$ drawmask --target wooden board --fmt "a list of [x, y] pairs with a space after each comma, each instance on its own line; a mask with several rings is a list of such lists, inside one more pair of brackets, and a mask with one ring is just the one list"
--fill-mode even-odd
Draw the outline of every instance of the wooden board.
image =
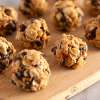
[[[54, 57], [51, 52], [51, 49], [55, 42], [55, 41], [61, 37], [61, 32], [57, 31], [57, 30], [54, 26], [52, 20], [50, 16], [49, 15], [46, 19], [48, 23], [51, 33], [51, 38], [47, 48], [44, 50], [42, 51], [45, 52], [46, 58], [48, 61], [50, 65], [50, 68], [52, 72], [52, 74], [50, 78], [49, 84], [48, 84], [47, 88], [35, 93], [31, 93], [22, 91], [11, 84], [10, 79], [11, 76], [10, 69], [7, 70], [5, 74], [4, 72], [1, 76], [0, 74], [0, 100], [62, 100], [67, 99], [73, 96], [78, 93], [87, 88], [93, 84], [100, 80], [100, 53], [99, 49], [97, 49], [91, 46], [89, 46], [88, 57], [87, 62], [85, 65], [74, 70], [69, 70], [63, 67], [62, 67], [56, 62]], [[20, 44], [19, 46], [19, 42], [14, 39], [16, 38], [9, 37], [8, 40], [12, 41], [12, 42], [17, 50], [19, 50]], [[78, 36], [83, 37], [84, 32], [82, 28], [79, 28], [78, 31], [79, 34], [75, 34], [76, 32], [73, 33]]]

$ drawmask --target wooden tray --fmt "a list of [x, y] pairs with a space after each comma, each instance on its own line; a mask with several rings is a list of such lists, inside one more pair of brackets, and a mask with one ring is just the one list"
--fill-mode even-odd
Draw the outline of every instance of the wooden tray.
[[[10, 79], [11, 74], [9, 70], [11, 69], [9, 69], [2, 75], [0, 75], [0, 100], [61, 100], [68, 99], [78, 93], [87, 88], [93, 84], [100, 80], [100, 51], [97, 49], [93, 47], [89, 46], [88, 56], [87, 63], [87, 64], [74, 70], [69, 70], [60, 66], [60, 65], [56, 63], [55, 59], [51, 52], [52, 45], [54, 44], [56, 40], [60, 38], [61, 34], [61, 32], [58, 32], [55, 28], [49, 15], [46, 19], [48, 23], [51, 33], [51, 39], [49, 45], [48, 43], [48, 48], [42, 51], [45, 52], [46, 57], [49, 63], [50, 63], [50, 67], [52, 72], [52, 74], [50, 78], [49, 84], [48, 84], [47, 88], [35, 93], [31, 93], [22, 91], [11, 84]], [[12, 42], [17, 50], [21, 49], [19, 45], [18, 46], [19, 42], [14, 39], [16, 38], [9, 37], [8, 40], [12, 41]], [[73, 33], [78, 36], [83, 37], [84, 32], [82, 28], [79, 28], [78, 31], [79, 34], [78, 34]], [[15, 2], [13, 0], [11, 1]]]

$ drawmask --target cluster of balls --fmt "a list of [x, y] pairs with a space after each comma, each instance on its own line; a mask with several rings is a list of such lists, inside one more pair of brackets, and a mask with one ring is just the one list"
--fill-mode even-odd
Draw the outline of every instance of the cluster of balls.
[[[0, 6], [0, 36], [3, 36], [1, 37], [0, 38], [0, 73], [2, 73], [6, 70], [4, 69], [11, 68], [12, 70], [12, 83], [21, 88], [28, 91], [34, 91], [34, 92], [46, 87], [48, 83], [50, 75], [50, 71], [48, 62], [46, 60], [43, 56], [41, 52], [34, 50], [35, 49], [42, 49], [47, 43], [50, 35], [48, 27], [45, 20], [41, 18], [37, 19], [31, 19], [22, 24], [18, 25], [17, 24], [17, 13], [15, 9], [10, 7]], [[16, 31], [17, 33], [17, 39], [23, 42], [25, 47], [26, 46], [32, 48], [32, 50], [26, 49], [21, 50], [19, 53], [16, 53], [16, 51], [12, 43], [5, 38], [5, 37], [13, 35]], [[41, 5], [42, 9], [43, 7], [43, 5]], [[37, 2], [39, 1], [41, 0], [37, 0]], [[40, 5], [40, 3], [38, 4]], [[37, 9], [36, 7], [35, 9]]]
[[13, 84], [22, 89], [28, 91], [33, 91], [33, 92], [37, 91], [46, 87], [48, 83], [50, 75], [51, 71], [50, 73], [49, 65], [45, 58], [44, 58], [42, 53], [33, 49], [32, 50], [26, 49], [20, 51], [20, 52], [16, 54], [15, 55], [16, 51], [14, 47], [11, 42], [7, 41], [4, 37], [0, 37], [0, 73], [4, 72], [6, 68], [11, 67], [12, 77], [11, 79]]
[[[43, 49], [49, 40], [50, 34], [47, 23], [46, 23], [45, 19], [41, 18], [33, 19], [33, 18], [19, 25], [17, 23], [17, 13], [14, 9], [10, 7], [0, 6], [0, 36], [4, 37], [0, 37], [0, 73], [4, 71], [7, 67], [11, 66], [12, 70], [12, 83], [18, 87], [27, 91], [34, 91], [34, 92], [46, 87], [48, 83], [51, 72], [50, 71], [49, 65], [45, 58], [44, 58], [42, 53], [40, 51], [36, 51]], [[80, 65], [84, 64], [86, 61], [88, 48], [86, 42], [85, 42], [81, 39], [77, 37], [72, 35], [68, 35], [64, 34], [55, 45], [52, 49], [52, 51], [55, 57], [59, 63], [68, 68], [75, 68]], [[53, 18], [55, 22], [59, 29], [67, 32], [71, 31], [81, 25], [82, 16], [84, 15], [81, 9], [76, 5], [75, 0], [58, 0], [54, 5], [55, 9], [53, 13]], [[93, 12], [96, 12], [97, 17], [89, 20], [85, 25], [85, 32], [86, 32], [85, 36], [88, 41], [92, 43], [97, 47], [100, 47], [100, 14], [100, 0], [85, 0], [86, 5], [88, 5], [89, 9], [93, 10]], [[36, 16], [40, 16], [44, 15], [47, 11], [49, 7], [48, 2], [48, 0], [21, 0], [20, 6], [19, 8], [22, 13], [27, 16], [31, 17]], [[14, 47], [11, 42], [10, 42], [4, 38], [8, 35], [11, 35], [16, 32], [17, 33], [16, 38], [26, 49], [24, 49], [17, 53]]]

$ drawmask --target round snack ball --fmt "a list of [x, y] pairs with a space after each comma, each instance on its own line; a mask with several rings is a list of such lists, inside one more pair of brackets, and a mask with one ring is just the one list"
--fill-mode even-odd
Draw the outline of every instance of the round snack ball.
[[46, 87], [48, 83], [50, 75], [50, 72], [49, 65], [42, 55], [42, 53], [38, 51], [34, 50], [29, 50], [25, 49], [21, 51], [20, 51], [15, 58], [15, 60], [12, 64], [12, 83], [18, 87], [22, 89], [27, 91], [31, 91], [35, 92]]
[[100, 14], [100, 0], [84, 0], [84, 5], [88, 12], [90, 14], [94, 16], [96, 16]]
[[79, 26], [80, 26], [80, 25], [82, 18], [83, 14], [82, 10], [78, 7], [77, 6], [73, 0], [60, 0], [56, 2], [55, 5], [55, 11], [53, 17], [54, 15], [54, 19], [56, 24], [60, 29], [60, 30], [65, 31], [71, 31]]
[[27, 16], [30, 17], [36, 16], [40, 16], [45, 15], [43, 14], [47, 11], [48, 7], [48, 0], [20, 0], [21, 2], [20, 3], [20, 7], [19, 8], [22, 13]]
[[5, 38], [1, 37], [0, 38], [0, 73], [4, 71], [7, 67], [9, 67], [13, 59], [15, 52], [15, 50], [11, 42], [7, 41]]
[[28, 21], [26, 21], [28, 22], [20, 25], [19, 26], [19, 27], [16, 38], [19, 40], [21, 40], [22, 44], [23, 42], [24, 47], [27, 47], [37, 49], [41, 49], [47, 44], [49, 37], [50, 33], [49, 32], [48, 27], [45, 20], [41, 18], [37, 19], [32, 19]]
[[100, 15], [95, 18], [91, 18], [85, 25], [85, 32], [86, 32], [85, 36], [88, 42], [99, 48], [100, 48]]
[[52, 51], [58, 62], [64, 66], [66, 66], [68, 68], [75, 68], [79, 65], [80, 65], [84, 64], [87, 57], [87, 47], [88, 49], [86, 42], [85, 42], [81, 39], [72, 35], [68, 35], [64, 34], [62, 37], [52, 49]]
[[17, 13], [15, 9], [10, 7], [0, 6], [0, 36], [5, 36], [12, 35], [16, 30], [17, 14]]

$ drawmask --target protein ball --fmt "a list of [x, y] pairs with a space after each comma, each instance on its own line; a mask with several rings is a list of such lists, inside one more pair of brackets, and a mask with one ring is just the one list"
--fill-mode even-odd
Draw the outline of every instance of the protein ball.
[[100, 0], [84, 0], [84, 4], [86, 9], [85, 10], [87, 9], [88, 13], [94, 16], [96, 16], [100, 14]]
[[26, 16], [30, 17], [37, 16], [43, 16], [46, 12], [48, 8], [48, 0], [20, 0], [20, 7], [19, 8], [22, 13]]
[[87, 57], [87, 52], [88, 48], [86, 42], [85, 42], [81, 39], [72, 35], [68, 35], [64, 34], [63, 35], [61, 38], [52, 49], [52, 51], [58, 62], [59, 63], [64, 66], [68, 68], [75, 68], [80, 65], [84, 64]]
[[29, 20], [26, 24], [23, 24], [19, 25], [19, 30], [18, 30], [16, 38], [19, 40], [21, 40], [22, 44], [23, 42], [24, 47], [27, 47], [37, 49], [41, 49], [46, 46], [47, 43], [49, 38], [50, 33], [49, 32], [48, 27], [45, 20], [41, 18], [37, 19], [33, 19]]
[[100, 15], [95, 18], [92, 18], [88, 20], [84, 27], [85, 28], [85, 32], [86, 32], [85, 36], [88, 42], [99, 48], [100, 48]]
[[55, 5], [55, 11], [53, 17], [54, 15], [54, 19], [56, 24], [59, 28], [60, 30], [65, 31], [71, 31], [81, 25], [81, 22], [83, 14], [82, 10], [77, 6], [73, 0], [60, 0], [56, 2]]
[[46, 87], [48, 83], [50, 75], [50, 72], [49, 65], [45, 59], [42, 55], [42, 53], [38, 51], [34, 50], [29, 50], [25, 49], [21, 51], [16, 55], [15, 60], [14, 62], [13, 60], [12, 67], [12, 83], [23, 90], [27, 91], [31, 91], [35, 92]]
[[7, 41], [5, 38], [1, 37], [0, 38], [0, 73], [4, 71], [7, 67], [9, 67], [13, 59], [15, 52], [15, 50], [11, 42]]
[[17, 13], [15, 9], [10, 7], [0, 6], [0, 36], [5, 36], [12, 35], [16, 30], [17, 17]]

